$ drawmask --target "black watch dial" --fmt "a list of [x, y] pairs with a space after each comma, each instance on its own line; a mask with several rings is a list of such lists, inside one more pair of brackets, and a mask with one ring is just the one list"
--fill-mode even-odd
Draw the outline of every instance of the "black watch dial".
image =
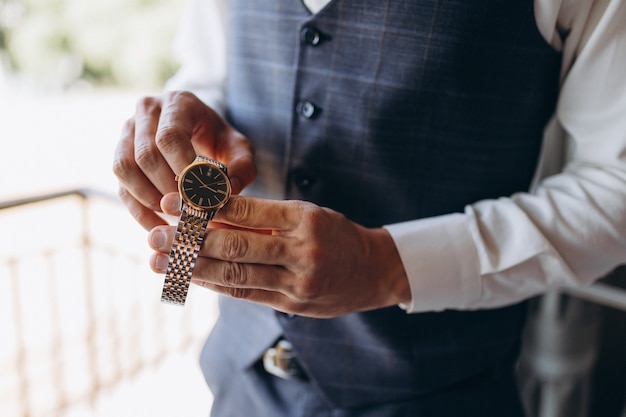
[[210, 163], [204, 162], [199, 162], [191, 165], [185, 169], [179, 180], [179, 186], [181, 195], [184, 201], [198, 209], [205, 210], [216, 210], [223, 206], [229, 198], [231, 193], [231, 187], [229, 179], [224, 171]]

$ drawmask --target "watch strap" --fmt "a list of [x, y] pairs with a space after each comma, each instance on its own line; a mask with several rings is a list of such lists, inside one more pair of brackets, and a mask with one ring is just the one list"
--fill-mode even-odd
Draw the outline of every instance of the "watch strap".
[[198, 161], [207, 162], [217, 166], [218, 167], [227, 174], [227, 166], [224, 164], [216, 160], [207, 157], [201, 156], [197, 156], [195, 160], [196, 161]]
[[161, 301], [179, 305], [184, 305], [185, 303], [192, 275], [208, 223], [214, 215], [215, 211], [204, 211], [195, 209], [183, 203], [181, 213], [173, 243], [170, 252], [170, 256], [162, 292]]

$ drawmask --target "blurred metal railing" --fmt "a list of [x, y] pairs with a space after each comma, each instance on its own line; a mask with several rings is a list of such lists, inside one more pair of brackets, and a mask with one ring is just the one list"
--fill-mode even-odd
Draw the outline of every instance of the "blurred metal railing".
[[[75, 189], [0, 203], [0, 235], [5, 246], [0, 248], [0, 415], [13, 417], [60, 416], [78, 403], [92, 407], [102, 393], [132, 378], [143, 369], [156, 366], [167, 356], [199, 345], [211, 324], [206, 312], [216, 307], [173, 309], [158, 302], [160, 286], [148, 272], [145, 254], [145, 233], [133, 224], [115, 196], [90, 189]], [[193, 315], [203, 316], [199, 325]]]

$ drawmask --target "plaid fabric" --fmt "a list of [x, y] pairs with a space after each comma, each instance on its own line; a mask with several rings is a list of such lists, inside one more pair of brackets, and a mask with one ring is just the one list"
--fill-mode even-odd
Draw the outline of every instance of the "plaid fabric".
[[[502, 197], [527, 189], [534, 172], [543, 128], [555, 106], [560, 57], [547, 45], [536, 29], [531, 0], [482, 0], [469, 2], [457, 0], [384, 0], [334, 1], [316, 15], [310, 15], [299, 0], [228, 0], [228, 78], [226, 90], [229, 120], [255, 143], [259, 164], [259, 176], [250, 193], [277, 198], [305, 199], [332, 208], [365, 225], [374, 226], [463, 210], [464, 205], [481, 199]], [[325, 320], [278, 317], [279, 322], [319, 390], [335, 405], [350, 407], [398, 400], [438, 390], [514, 359], [525, 312], [523, 305], [497, 310], [474, 312], [450, 312], [410, 315], [394, 308]], [[255, 321], [255, 314], [240, 315], [234, 308], [220, 318], [226, 328], [237, 328], [246, 320]], [[267, 341], [250, 340], [246, 350], [257, 348], [260, 354]], [[268, 311], [258, 312], [259, 324], [265, 322]], [[228, 337], [217, 332], [213, 338]]]

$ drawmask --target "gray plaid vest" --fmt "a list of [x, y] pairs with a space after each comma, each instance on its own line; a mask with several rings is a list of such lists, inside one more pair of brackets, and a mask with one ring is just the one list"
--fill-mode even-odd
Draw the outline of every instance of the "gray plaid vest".
[[[357, 0], [335, 0], [316, 15], [310, 15], [300, 0], [228, 0], [228, 80], [226, 89], [229, 121], [256, 145], [260, 175], [248, 192], [268, 197], [308, 200], [344, 213], [348, 218], [370, 227], [464, 210], [465, 204], [527, 190], [536, 166], [543, 128], [554, 109], [561, 57], [547, 45], [536, 29], [532, 0]], [[396, 307], [325, 320], [291, 317], [252, 305], [241, 308], [238, 301], [222, 299], [222, 315], [212, 337], [225, 340], [231, 351], [246, 360], [254, 360], [279, 332], [287, 336], [316, 387], [335, 405], [349, 407], [401, 400], [442, 389], [514, 360], [525, 315], [524, 304], [493, 310], [469, 312], [454, 311], [409, 315]]]

